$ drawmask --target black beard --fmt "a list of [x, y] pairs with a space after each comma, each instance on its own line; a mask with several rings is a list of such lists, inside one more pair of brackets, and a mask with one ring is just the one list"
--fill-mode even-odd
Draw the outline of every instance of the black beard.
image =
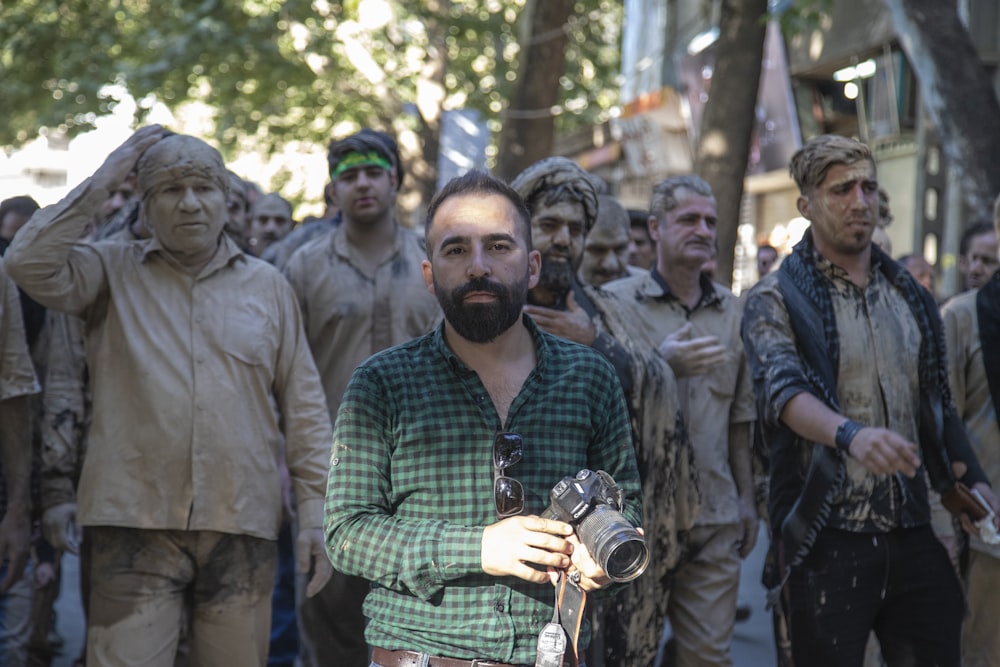
[[[434, 280], [435, 293], [446, 319], [461, 337], [475, 343], [489, 343], [513, 326], [519, 319], [526, 299], [528, 280], [527, 273], [524, 278], [510, 287], [491, 281], [484, 277], [476, 278], [450, 292], [444, 289]], [[495, 301], [487, 303], [464, 303], [464, 297], [471, 292], [481, 292], [488, 293], [496, 297]]]
[[575, 281], [575, 275], [577, 268], [574, 262], [568, 261], [554, 261], [550, 255], [543, 253], [542, 258], [538, 287], [545, 289], [557, 298], [557, 302], [563, 302], [565, 298]]

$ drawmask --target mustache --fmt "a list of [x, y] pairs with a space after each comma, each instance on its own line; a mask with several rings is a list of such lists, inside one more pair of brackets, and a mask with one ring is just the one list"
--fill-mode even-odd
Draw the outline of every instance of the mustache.
[[485, 277], [478, 277], [470, 280], [465, 284], [460, 287], [455, 289], [453, 293], [454, 298], [461, 300], [467, 295], [474, 292], [487, 293], [499, 297], [506, 297], [507, 291], [503, 285], [494, 282]]

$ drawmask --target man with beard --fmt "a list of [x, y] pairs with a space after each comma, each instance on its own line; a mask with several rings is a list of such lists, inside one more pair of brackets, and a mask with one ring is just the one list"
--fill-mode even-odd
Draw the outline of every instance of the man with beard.
[[529, 288], [537, 283], [541, 257], [531, 249], [529, 216], [516, 192], [495, 178], [474, 171], [448, 183], [431, 202], [426, 219], [427, 259], [422, 264], [425, 286], [440, 302], [446, 320], [433, 332], [370, 358], [353, 373], [336, 422], [328, 489], [326, 533], [328, 552], [337, 569], [372, 580], [373, 586], [365, 602], [368, 642], [374, 647], [373, 666], [535, 664], [537, 635], [551, 618], [559, 572], [578, 575], [581, 588], [592, 592], [610, 581], [566, 523], [538, 517], [548, 505], [550, 489], [564, 477], [585, 468], [608, 471], [624, 492], [623, 514], [634, 526], [640, 522], [639, 479], [633, 455], [625, 402], [608, 362], [591, 350], [544, 333], [521, 311]]
[[276, 193], [270, 193], [261, 196], [254, 203], [251, 209], [250, 224], [250, 239], [249, 243], [254, 254], [259, 257], [274, 243], [285, 237], [293, 229], [292, 204]]
[[639, 305], [646, 339], [661, 341], [658, 349], [676, 375], [684, 419], [689, 429], [702, 500], [696, 523], [685, 535], [682, 557], [669, 576], [668, 614], [677, 645], [677, 665], [732, 665], [730, 652], [737, 602], [741, 558], [748, 556], [756, 541], [758, 523], [751, 472], [750, 431], [755, 418], [752, 388], [740, 334], [742, 310], [737, 297], [704, 274], [703, 268], [716, 252], [716, 203], [709, 185], [696, 175], [670, 177], [654, 187], [650, 207], [649, 229], [657, 247], [657, 262], [651, 273], [610, 283], [607, 289]]
[[[423, 285], [421, 263], [425, 255], [423, 242], [414, 232], [399, 225], [394, 216], [398, 179], [397, 155], [383, 134], [365, 130], [330, 144], [328, 155], [333, 197], [341, 212], [341, 224], [298, 248], [287, 264], [286, 274], [300, 303], [308, 341], [322, 380], [331, 421], [335, 420], [345, 388], [356, 366], [375, 353], [431, 331], [440, 320], [438, 303]], [[362, 604], [370, 584], [363, 579], [335, 572], [329, 584], [315, 597], [302, 601], [299, 613], [307, 650], [316, 665], [336, 664], [346, 667], [365, 667], [368, 663], [368, 648], [365, 643]]]
[[653, 339], [641, 325], [644, 315], [636, 304], [594, 286], [580, 284], [576, 277], [584, 252], [584, 237], [598, 218], [598, 199], [591, 177], [575, 163], [563, 157], [550, 157], [533, 164], [511, 183], [525, 200], [532, 219], [532, 237], [543, 259], [538, 284], [529, 293], [525, 311], [547, 332], [593, 347], [611, 362], [628, 399], [639, 468], [641, 473], [648, 539], [654, 543], [649, 570], [622, 595], [600, 607], [592, 607], [596, 638], [587, 660], [592, 665], [653, 664], [666, 616], [666, 600], [660, 584], [680, 558], [680, 536], [693, 526], [699, 503], [693, 452], [681, 413], [674, 373], [656, 350], [662, 339]]
[[[789, 169], [800, 191], [796, 208], [812, 224], [787, 258], [749, 292], [742, 331], [757, 391], [761, 434], [770, 451], [769, 517], [778, 568], [769, 584], [788, 616], [793, 660], [798, 665], [839, 667], [861, 665], [873, 629], [888, 665], [920, 664], [956, 667], [962, 663], [959, 638], [965, 610], [961, 588], [947, 553], [932, 531], [927, 478], [970, 533], [969, 509], [978, 505], [956, 485], [956, 477], [996, 508], [996, 502], [951, 397], [943, 329], [933, 297], [871, 240], [877, 222], [878, 192], [875, 162], [867, 145], [837, 134], [812, 138], [792, 156]], [[951, 503], [965, 495], [970, 503]]]
[[531, 215], [531, 230], [534, 247], [541, 254], [541, 272], [537, 285], [530, 290], [525, 310], [544, 331], [596, 348], [612, 363], [626, 393], [631, 390], [631, 377], [627, 353], [615, 338], [598, 328], [597, 311], [592, 299], [576, 277], [583, 258], [586, 237], [598, 217], [598, 198], [594, 183], [589, 174], [571, 160], [563, 157], [548, 157], [528, 167], [512, 181], [511, 185], [524, 200]]

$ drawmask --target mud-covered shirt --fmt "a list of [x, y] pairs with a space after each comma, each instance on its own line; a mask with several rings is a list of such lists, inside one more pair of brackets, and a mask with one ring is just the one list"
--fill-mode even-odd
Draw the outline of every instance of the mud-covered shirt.
[[[912, 441], [917, 442], [917, 417], [920, 403], [918, 369], [921, 333], [905, 299], [873, 263], [866, 287], [858, 287], [849, 280], [846, 272], [816, 253], [816, 262], [819, 273], [827, 279], [839, 340], [839, 361], [836, 396], [842, 415], [865, 426], [887, 428]], [[900, 524], [900, 504], [904, 501], [900, 487], [893, 476], [871, 474], [854, 458], [846, 457], [846, 477], [843, 485], [835, 491], [828, 526], [855, 532], [886, 532]], [[754, 322], [753, 337], [748, 343], [756, 348], [769, 365], [788, 365], [796, 369], [802, 368], [784, 302], [778, 286], [778, 275], [774, 272], [760, 281], [747, 300], [745, 318]], [[794, 387], [774, 393], [766, 380], [772, 373], [766, 373], [764, 382], [768, 421], [776, 424], [786, 403], [801, 390]], [[803, 461], [810, 454], [803, 449]]]
[[156, 240], [79, 243], [82, 231], [108, 192], [87, 180], [57, 204], [38, 211], [15, 238], [7, 254], [8, 272], [44, 306], [83, 318], [86, 327], [88, 368], [93, 389], [93, 416], [78, 491], [78, 517], [80, 524], [168, 530], [206, 530], [276, 539], [282, 515], [279, 457], [284, 453], [298, 503], [298, 518], [303, 529], [320, 527], [331, 430], [319, 378], [309, 352], [293, 291], [277, 269], [244, 254], [223, 234], [213, 259], [194, 277]]

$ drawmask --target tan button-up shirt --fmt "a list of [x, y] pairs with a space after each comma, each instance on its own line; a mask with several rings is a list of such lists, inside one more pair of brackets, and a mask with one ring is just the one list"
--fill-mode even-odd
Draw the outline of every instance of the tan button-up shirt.
[[[993, 488], [1000, 488], [1000, 428], [984, 364], [977, 312], [977, 291], [971, 291], [952, 298], [942, 309], [942, 318], [946, 335], [950, 382], [958, 413], [966, 425], [970, 441]], [[987, 546], [975, 534], [970, 542], [974, 548], [1000, 559], [1000, 545]], [[1000, 341], [991, 341], [996, 346]]]
[[729, 458], [729, 425], [756, 421], [756, 416], [751, 379], [740, 333], [742, 309], [738, 299], [722, 285], [714, 284], [694, 310], [687, 312], [683, 304], [665, 291], [651, 272], [607, 283], [603, 288], [639, 303], [644, 314], [645, 338], [658, 341], [681, 328], [690, 320], [694, 328], [693, 337], [715, 335], [728, 350], [725, 362], [721, 363], [709, 373], [676, 379], [682, 412], [689, 431], [701, 495], [701, 507], [696, 523], [700, 525], [715, 525], [739, 522], [738, 493]]
[[19, 233], [8, 251], [9, 272], [26, 291], [46, 306], [82, 317], [86, 325], [88, 362], [93, 389], [93, 420], [78, 493], [78, 519], [82, 525], [106, 525], [153, 529], [208, 530], [276, 539], [281, 517], [281, 491], [278, 464], [283, 438], [303, 528], [321, 528], [328, 454], [332, 433], [319, 379], [307, 347], [294, 295], [280, 273], [264, 262], [245, 256], [225, 235], [212, 261], [193, 278], [156, 241], [76, 243], [88, 219], [108, 193], [85, 182], [59, 203], [39, 211]]
[[426, 255], [422, 241], [412, 230], [398, 227], [392, 242], [393, 250], [371, 275], [362, 268], [365, 264], [347, 237], [347, 229], [342, 225], [327, 235], [321, 236], [301, 247], [288, 262], [286, 274], [298, 298], [303, 315], [308, 340], [322, 380], [331, 419], [335, 418], [343, 394], [355, 368], [373, 354], [433, 330], [442, 317], [437, 299], [426, 289], [420, 264]]

